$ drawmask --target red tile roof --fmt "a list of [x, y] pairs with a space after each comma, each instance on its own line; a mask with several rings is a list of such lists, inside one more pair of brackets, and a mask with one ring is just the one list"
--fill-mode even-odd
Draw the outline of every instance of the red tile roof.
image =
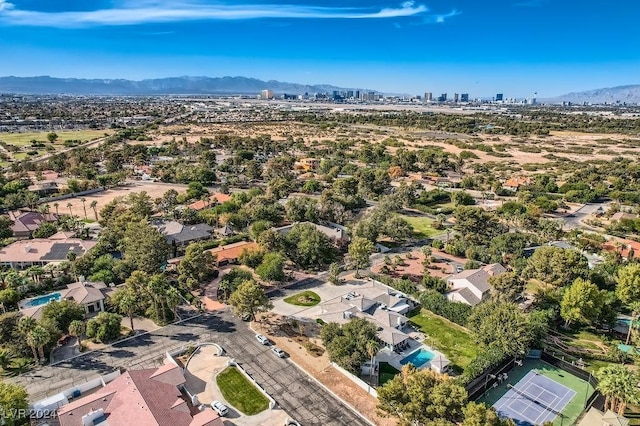
[[254, 242], [247, 242], [243, 241], [241, 242], [235, 243], [219, 247], [209, 250], [212, 254], [216, 256], [218, 262], [227, 261], [235, 261], [239, 257], [243, 250], [248, 250], [260, 248], [258, 244]]
[[231, 200], [231, 196], [226, 194], [220, 193], [212, 194], [208, 202], [201, 200], [195, 202], [189, 205], [188, 207], [198, 211], [214, 205], [218, 203], [220, 204], [225, 202]]
[[608, 241], [603, 245], [603, 249], [609, 251], [614, 251], [620, 253], [621, 256], [625, 258], [640, 258], [640, 243], [635, 241], [629, 240], [618, 240], [616, 241]]

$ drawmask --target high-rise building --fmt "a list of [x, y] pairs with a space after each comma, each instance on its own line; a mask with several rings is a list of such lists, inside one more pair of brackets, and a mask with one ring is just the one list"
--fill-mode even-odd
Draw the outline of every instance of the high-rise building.
[[454, 102], [457, 102], [455, 103], [459, 102], [459, 95], [458, 93], [454, 93]]
[[432, 101], [433, 99], [433, 94], [430, 92], [425, 92], [424, 95], [424, 100], [428, 102]]
[[273, 91], [271, 90], [266, 89], [261, 91], [261, 98], [264, 99], [273, 99], [274, 95]]
[[442, 93], [440, 97], [438, 97], [437, 101], [440, 102], [446, 102], [447, 100], [447, 93]]
[[464, 93], [460, 95], [460, 101], [463, 102], [469, 102], [469, 95], [466, 93]]
[[501, 93], [497, 93], [499, 94], [496, 94], [496, 96], [495, 100], [498, 101], [503, 101], [504, 97], [505, 96]]
[[357, 99], [361, 98], [360, 97], [360, 91], [358, 90], [356, 90], [354, 94], [354, 97]]

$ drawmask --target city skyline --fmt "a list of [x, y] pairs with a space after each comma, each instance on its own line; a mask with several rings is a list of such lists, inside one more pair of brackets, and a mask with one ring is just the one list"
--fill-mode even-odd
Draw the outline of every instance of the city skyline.
[[0, 48], [11, 61], [0, 64], [0, 75], [143, 79], [186, 75], [197, 76], [242, 76], [307, 84], [331, 84], [336, 86], [372, 89], [387, 93], [469, 93], [471, 99], [505, 93], [505, 97], [530, 98], [536, 91], [541, 99], [576, 91], [638, 83], [632, 79], [640, 73], [640, 60], [634, 53], [640, 37], [633, 29], [639, 5], [627, 5], [624, 12], [599, 0], [587, 0], [577, 4], [557, 4], [544, 0], [500, 0], [487, 5], [469, 0], [426, 2], [379, 2], [323, 0], [292, 0], [286, 5], [259, 0], [248, 3], [210, 1], [142, 0], [94, 1], [89, 7], [75, 0], [64, 0], [50, 4], [41, 0], [0, 0]]

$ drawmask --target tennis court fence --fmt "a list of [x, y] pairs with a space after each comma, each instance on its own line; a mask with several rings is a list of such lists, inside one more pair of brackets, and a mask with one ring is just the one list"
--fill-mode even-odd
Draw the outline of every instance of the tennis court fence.
[[466, 388], [469, 400], [474, 401], [481, 397], [485, 393], [486, 389], [490, 388], [497, 379], [498, 375], [511, 370], [515, 364], [515, 358], [509, 357], [501, 362], [496, 366], [486, 371], [467, 385]]

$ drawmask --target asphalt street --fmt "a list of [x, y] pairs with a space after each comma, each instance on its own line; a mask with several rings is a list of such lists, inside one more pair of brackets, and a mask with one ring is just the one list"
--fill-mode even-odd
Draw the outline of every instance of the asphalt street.
[[368, 425], [368, 423], [329, 393], [306, 374], [300, 370], [288, 359], [280, 359], [271, 352], [269, 347], [261, 345], [247, 325], [226, 310], [200, 316], [180, 324], [171, 325], [160, 329], [113, 345], [99, 351], [94, 351], [53, 366], [46, 366], [32, 372], [8, 380], [24, 385], [33, 401], [42, 399], [112, 371], [116, 368], [133, 369], [153, 368], [161, 365], [166, 353], [197, 342], [215, 342], [222, 346], [229, 356], [233, 357], [276, 401], [288, 414], [305, 426], [318, 425]]

